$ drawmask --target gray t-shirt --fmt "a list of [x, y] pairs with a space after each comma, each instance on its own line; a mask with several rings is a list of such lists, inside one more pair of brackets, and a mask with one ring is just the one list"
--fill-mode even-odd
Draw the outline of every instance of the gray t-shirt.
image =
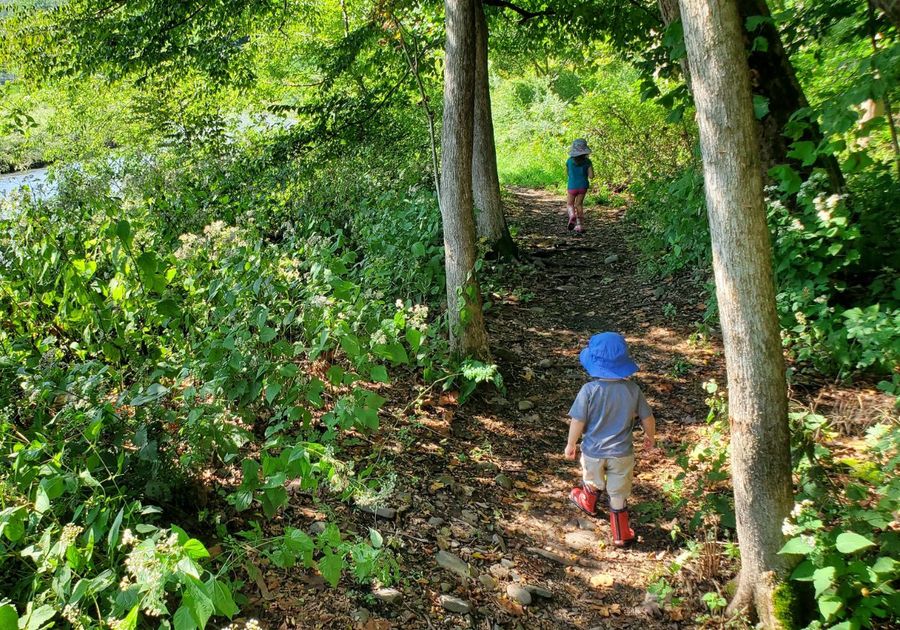
[[581, 448], [584, 454], [593, 458], [625, 457], [634, 453], [632, 436], [633, 422], [636, 417], [643, 420], [651, 416], [652, 412], [638, 385], [631, 380], [593, 380], [585, 384], [579, 392], [569, 412], [569, 416], [575, 420], [585, 422]]

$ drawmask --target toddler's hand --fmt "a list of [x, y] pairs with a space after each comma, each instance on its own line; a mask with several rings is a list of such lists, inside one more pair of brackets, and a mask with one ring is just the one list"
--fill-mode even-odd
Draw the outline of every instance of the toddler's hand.
[[655, 453], [659, 451], [656, 445], [656, 439], [648, 436], [644, 436], [643, 445], [644, 449], [646, 449]]
[[574, 445], [566, 445], [564, 453], [566, 459], [570, 460], [574, 460], [576, 457], [576, 453], [577, 447]]

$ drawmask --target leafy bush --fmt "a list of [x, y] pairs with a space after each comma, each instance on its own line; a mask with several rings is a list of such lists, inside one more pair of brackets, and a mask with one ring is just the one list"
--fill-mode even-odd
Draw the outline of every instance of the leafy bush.
[[[871, 428], [867, 434], [865, 458], [834, 458], [826, 447], [816, 443], [813, 450], [801, 449], [804, 454], [797, 462], [802, 481], [800, 499], [782, 528], [789, 539], [780, 552], [801, 558], [790, 579], [808, 587], [817, 605], [803, 622], [809, 630], [828, 627], [845, 629], [885, 627], [897, 622], [900, 612], [900, 596], [895, 588], [900, 575], [900, 535], [897, 531], [895, 517], [900, 505], [900, 482], [896, 473], [900, 455], [900, 433], [897, 426], [881, 424]], [[821, 432], [825, 420], [806, 411], [792, 414], [794, 424]], [[845, 486], [833, 484], [836, 473], [850, 476]], [[805, 434], [801, 428], [795, 434]]]
[[[0, 306], [0, 403], [4, 410], [0, 451], [14, 465], [0, 473], [1, 591], [13, 599], [0, 614], [32, 617], [35, 629], [59, 615], [88, 627], [108, 618], [132, 628], [146, 615], [163, 615], [180, 628], [204, 627], [211, 615], [234, 615], [237, 568], [251, 575], [260, 556], [280, 567], [299, 565], [319, 570], [331, 585], [349, 570], [355, 580], [396, 580], [396, 564], [376, 531], [366, 538], [345, 540], [333, 525], [314, 538], [293, 527], [272, 539], [257, 525], [243, 532], [218, 531], [230, 553], [211, 560], [201, 543], [170, 523], [184, 510], [223, 494], [236, 511], [272, 518], [288, 501], [286, 482], [293, 480], [306, 492], [325, 484], [342, 500], [377, 493], [379, 480], [354, 473], [352, 463], [341, 460], [339, 437], [348, 430], [376, 431], [385, 399], [377, 390], [397, 369], [424, 369], [427, 379], [441, 379], [448, 373], [462, 384], [491, 376], [446, 366], [443, 331], [423, 302], [437, 297], [442, 284], [436, 203], [428, 191], [358, 200], [358, 206], [331, 216], [312, 211], [290, 220], [284, 206], [273, 202], [261, 227], [253, 189], [242, 195], [226, 172], [201, 204], [195, 203], [203, 167], [170, 174], [164, 157], [126, 159], [115, 167], [83, 165], [63, 179], [56, 199], [39, 203], [23, 199], [0, 225]], [[237, 486], [225, 489], [201, 481], [240, 463]], [[241, 227], [218, 220], [182, 233], [177, 226], [193, 226], [223, 207]], [[154, 570], [137, 576], [128, 562]], [[160, 206], [173, 220], [160, 225]]]

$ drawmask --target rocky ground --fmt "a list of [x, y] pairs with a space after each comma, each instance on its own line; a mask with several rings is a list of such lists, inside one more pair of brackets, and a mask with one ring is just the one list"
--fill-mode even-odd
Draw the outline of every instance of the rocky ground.
[[[487, 317], [493, 353], [505, 379], [506, 392], [487, 391], [460, 407], [454, 395], [430, 395], [414, 405], [416, 383], [395, 383], [392, 400], [402, 400], [374, 438], [358, 440], [358, 455], [389, 465], [396, 475], [395, 492], [376, 510], [364, 511], [342, 504], [327, 513], [303, 497], [284, 514], [284, 523], [314, 529], [323, 518], [335, 519], [348, 532], [377, 528], [396, 555], [402, 579], [391, 588], [361, 587], [346, 579], [339, 589], [329, 589], [314, 572], [269, 570], [257, 581], [258, 591], [244, 609], [270, 628], [535, 628], [659, 628], [698, 627], [703, 607], [698, 595], [721, 587], [734, 571], [719, 532], [680, 579], [687, 601], [659, 601], [646, 589], [664, 575], [685, 544], [678, 529], [690, 516], [690, 503], [674, 517], [668, 484], [682, 471], [675, 458], [695, 442], [708, 412], [702, 383], [713, 378], [724, 383], [724, 362], [718, 340], [706, 337], [698, 325], [706, 308], [698, 283], [685, 279], [645, 280], [638, 271], [638, 256], [630, 247], [623, 208], [589, 208], [584, 236], [565, 230], [564, 203], [545, 191], [513, 190], [508, 204], [524, 262], [508, 266], [487, 289], [493, 301]], [[576, 356], [592, 333], [613, 329], [624, 334], [641, 369], [637, 378], [655, 411], [662, 454], [643, 453], [638, 439], [632, 518], [639, 542], [623, 551], [609, 544], [609, 521], [589, 518], [567, 502], [568, 491], [579, 478], [578, 464], [563, 459], [569, 405], [586, 378]]]

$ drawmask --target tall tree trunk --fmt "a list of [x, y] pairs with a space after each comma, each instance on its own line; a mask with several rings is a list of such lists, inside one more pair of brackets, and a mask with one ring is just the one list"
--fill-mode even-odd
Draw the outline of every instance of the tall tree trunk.
[[893, 24], [896, 29], [900, 30], [900, 0], [873, 0], [873, 4], [885, 14], [889, 21]]
[[442, 213], [451, 350], [458, 355], [485, 359], [489, 357], [488, 339], [484, 323], [480, 290], [475, 273], [476, 253], [476, 237], [472, 185], [472, 171], [474, 124], [475, 45], [475, 0], [445, 0], [446, 36], [444, 78], [444, 110], [442, 134], [441, 209]]
[[490, 96], [488, 68], [488, 36], [487, 23], [481, 0], [475, 0], [475, 78], [474, 101], [474, 146], [472, 170], [472, 182], [478, 239], [486, 239], [491, 250], [501, 257], [506, 258], [514, 257], [517, 251], [508, 229], [501, 201]]
[[[775, 165], [789, 163], [805, 177], [811, 173], [813, 166], [804, 167], [787, 156], [792, 141], [784, 136], [784, 130], [792, 115], [800, 109], [809, 105], [775, 25], [770, 20], [761, 24], [751, 33], [746, 30], [747, 18], [755, 16], [772, 17], [766, 0], [736, 0], [739, 14], [741, 37], [749, 56], [752, 91], [767, 100], [768, 112], [761, 120], [754, 120], [761, 159], [759, 160], [760, 168], [766, 179], [768, 170]], [[814, 166], [820, 167], [827, 173], [833, 190], [838, 190], [844, 187], [844, 179], [837, 161], [833, 156], [820, 156]], [[677, 0], [657, 0], [665, 26], [681, 18]], [[818, 145], [824, 137], [814, 120], [800, 139], [810, 141]], [[681, 65], [688, 87], [692, 88], [688, 63]], [[753, 50], [757, 36], [764, 39], [766, 43], [757, 45], [757, 50]]]
[[[838, 190], [844, 187], [845, 182], [838, 163], [834, 156], [819, 156], [813, 166], [804, 167], [786, 157], [792, 141], [784, 135], [785, 128], [794, 112], [810, 106], [789, 57], [784, 47], [766, 0], [737, 0], [738, 9], [745, 46], [750, 53], [749, 60], [753, 92], [767, 99], [769, 113], [757, 122], [760, 139], [761, 162], [764, 173], [777, 164], [789, 163], [805, 177], [809, 176], [814, 166], [823, 169], [829, 178], [832, 190]], [[807, 140], [817, 145], [824, 139], [816, 121], [811, 121], [800, 140]], [[770, 18], [751, 33], [746, 31], [746, 19], [755, 16]], [[761, 38], [759, 45], [753, 50], [756, 39]]]
[[774, 614], [773, 596], [776, 586], [789, 568], [790, 559], [776, 554], [784, 542], [781, 527], [793, 504], [784, 366], [776, 310], [769, 235], [766, 220], [748, 67], [742, 39], [742, 27], [734, 0], [680, 0], [687, 52], [692, 70], [713, 253], [713, 262], [728, 376], [732, 472], [741, 562], [738, 589], [729, 609], [735, 612], [749, 607], [767, 629], [783, 627]]

